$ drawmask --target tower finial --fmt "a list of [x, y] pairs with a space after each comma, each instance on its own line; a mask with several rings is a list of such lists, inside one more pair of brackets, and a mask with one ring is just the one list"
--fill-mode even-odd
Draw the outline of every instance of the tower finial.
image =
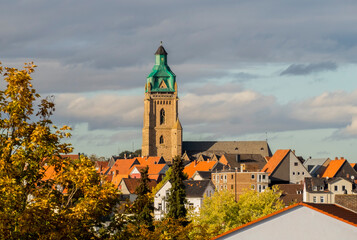
[[163, 41], [160, 41], [160, 46], [162, 46]]

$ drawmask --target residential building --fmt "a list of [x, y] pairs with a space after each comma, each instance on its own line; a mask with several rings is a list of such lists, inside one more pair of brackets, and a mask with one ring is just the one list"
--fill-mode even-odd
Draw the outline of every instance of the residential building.
[[227, 165], [231, 168], [233, 169], [237, 168], [239, 172], [242, 168], [243, 171], [252, 172], [256, 172], [261, 171], [262, 168], [266, 165], [267, 161], [261, 154], [223, 154], [220, 159], [220, 162]]
[[[187, 203], [187, 209], [191, 210], [197, 214], [202, 205], [204, 196], [208, 196], [209, 197], [213, 195], [215, 190], [213, 183], [209, 180], [201, 180], [197, 181], [193, 180], [185, 180], [184, 183], [186, 195]], [[168, 204], [167, 200], [170, 194], [171, 184], [168, 180], [158, 191], [155, 195], [154, 202], [154, 216], [156, 220], [162, 219], [168, 211]]]
[[282, 192], [281, 199], [285, 205], [285, 206], [289, 206], [292, 204], [296, 203], [303, 202], [303, 196], [304, 184], [277, 184], [274, 186], [278, 186], [281, 192]]
[[318, 178], [305, 178], [304, 188], [304, 192], [303, 201], [313, 203], [335, 203], [335, 194], [352, 194], [353, 186], [352, 182], [341, 177], [328, 179], [324, 178]]
[[192, 179], [193, 180], [202, 180], [209, 179], [210, 181], [212, 172], [210, 171], [197, 171], [193, 174]]
[[303, 164], [304, 166], [308, 171], [312, 177], [317, 177], [322, 175], [322, 174], [325, 170], [328, 164], [331, 160], [328, 158], [319, 158], [315, 159], [311, 158], [308, 158]]
[[145, 165], [134, 165], [131, 169], [130, 173], [129, 174], [130, 178], [141, 178], [141, 175], [140, 170], [141, 172], [144, 168], [149, 167], [148, 170], [148, 178], [154, 180], [158, 182], [160, 182], [165, 175], [166, 172], [169, 168], [168, 164], [164, 163], [166, 164], [157, 164]]
[[196, 171], [208, 171], [212, 172], [214, 171], [223, 169], [225, 166], [225, 165], [217, 161], [200, 161], [194, 160], [194, 161], [185, 166], [184, 170], [182, 171], [187, 175], [189, 179], [192, 178], [192, 177]]
[[[136, 190], [137, 188], [140, 184], [140, 179], [136, 178], [122, 178], [120, 184], [119, 182], [118, 188], [121, 192], [121, 200], [129, 199], [130, 202], [134, 202], [136, 200], [137, 196]], [[155, 187], [156, 187], [157, 183], [155, 180], [149, 180], [148, 185], [149, 188], [151, 189]]]
[[357, 213], [333, 204], [316, 204], [298, 203], [258, 219], [238, 227], [222, 234], [212, 239], [227, 240], [254, 240], [258, 239], [271, 240], [281, 239], [298, 240], [314, 240], [318, 239], [331, 240], [341, 239], [348, 240], [355, 240], [357, 235]]
[[306, 169], [300, 159], [296, 156], [294, 151], [288, 150], [277, 150], [264, 167], [263, 166], [262, 172], [268, 173], [272, 184], [286, 184], [284, 183], [297, 184], [302, 183], [305, 177], [311, 177], [310, 173]]
[[268, 188], [269, 182], [269, 175], [264, 172], [240, 172], [230, 169], [232, 170], [225, 170], [214, 172], [212, 174], [212, 181], [218, 191], [225, 190], [231, 191], [235, 195], [235, 199], [238, 200], [240, 195], [244, 193], [248, 190], [255, 190], [261, 192]]
[[354, 169], [348, 162], [346, 159], [342, 158], [338, 159], [339, 158], [335, 158], [335, 160], [331, 160], [324, 171], [321, 176], [322, 178], [326, 178], [341, 177], [353, 180], [357, 179], [357, 173]]

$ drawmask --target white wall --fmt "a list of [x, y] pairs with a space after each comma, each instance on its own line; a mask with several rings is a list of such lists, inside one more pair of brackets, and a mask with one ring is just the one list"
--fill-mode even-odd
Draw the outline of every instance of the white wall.
[[351, 225], [319, 212], [304, 206], [298, 206], [294, 208], [259, 222], [243, 229], [234, 232], [218, 239], [237, 240], [255, 240], [259, 239], [270, 240], [284, 239], [295, 240], [314, 240], [318, 239], [329, 240], [336, 240], [340, 239], [347, 240], [357, 240], [357, 227]]

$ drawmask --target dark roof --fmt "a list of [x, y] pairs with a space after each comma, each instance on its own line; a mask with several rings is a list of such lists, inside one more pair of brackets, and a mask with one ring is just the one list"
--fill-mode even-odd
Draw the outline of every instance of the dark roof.
[[155, 53], [155, 55], [168, 55], [166, 51], [162, 45], [161, 44]]
[[350, 223], [357, 224], [357, 213], [354, 212], [347, 209], [334, 204], [326, 204], [308, 203], [303, 203], [308, 205], [325, 213], [327, 213], [336, 217], [342, 220], [346, 221]]
[[207, 179], [211, 179], [211, 172], [209, 171], [196, 171], [196, 173], [200, 175], [202, 178]]
[[182, 152], [186, 152], [189, 157], [200, 154], [208, 155], [209, 156], [215, 154], [219, 155], [228, 154], [261, 154], [263, 157], [272, 155], [267, 141], [182, 141]]
[[281, 199], [284, 203], [287, 206], [291, 204], [292, 203], [298, 203], [303, 201], [303, 188], [304, 188], [303, 184], [276, 184], [282, 192]]
[[[131, 194], [134, 194], [136, 192], [136, 188], [140, 185], [140, 178], [123, 178], [122, 181], [124, 181], [126, 186]], [[148, 186], [150, 190], [151, 189], [154, 188], [157, 184], [158, 183], [154, 180], [150, 179], [149, 180]]]
[[192, 197], [190, 198], [197, 197], [203, 197], [205, 191], [209, 184], [214, 184], [210, 181], [212, 180], [185, 180], [184, 183], [185, 187], [186, 197]]
[[[323, 187], [323, 189], [327, 188], [327, 186], [326, 179], [314, 177], [307, 177], [305, 178], [306, 190], [308, 192], [317, 192], [315, 191], [321, 192], [320, 187]], [[314, 187], [317, 187], [317, 190], [314, 190]]]
[[248, 171], [259, 171], [265, 166], [267, 162], [264, 157], [260, 154], [224, 154], [224, 155], [227, 160], [229, 166], [233, 169], [237, 167], [239, 170], [241, 164], [245, 164], [245, 170]]

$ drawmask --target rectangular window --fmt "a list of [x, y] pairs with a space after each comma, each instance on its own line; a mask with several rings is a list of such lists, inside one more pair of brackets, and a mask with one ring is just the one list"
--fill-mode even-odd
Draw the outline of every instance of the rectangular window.
[[291, 173], [294, 175], [295, 175], [295, 172]]
[[194, 208], [194, 204], [193, 203], [189, 203], [189, 209], [193, 209]]
[[215, 180], [215, 175], [213, 175], [213, 180]]
[[334, 191], [338, 191], [338, 186], [334, 186]]
[[233, 173], [231, 176], [231, 179], [235, 178], [234, 177]]
[[322, 195], [320, 198], [320, 203], [324, 203], [324, 197]]
[[262, 175], [262, 179], [265, 180], [266, 176], [264, 175]]
[[233, 190], [233, 185], [231, 185], [231, 189]]
[[294, 162], [294, 166], [298, 166], [298, 162]]
[[346, 189], [344, 185], [342, 187], [342, 191], [345, 191]]
[[160, 203], [158, 203], [158, 210], [161, 211], [162, 209], [162, 204]]
[[170, 194], [170, 190], [166, 190], [166, 198], [168, 198]]
[[317, 201], [317, 197], [315, 195], [313, 198], [313, 202], [316, 203]]

